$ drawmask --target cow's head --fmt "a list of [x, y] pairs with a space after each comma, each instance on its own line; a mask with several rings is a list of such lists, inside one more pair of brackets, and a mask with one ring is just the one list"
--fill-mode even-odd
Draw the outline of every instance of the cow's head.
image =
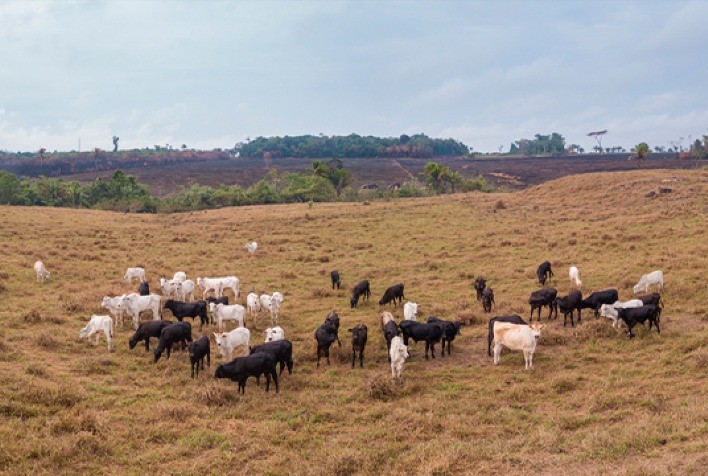
[[79, 338], [82, 339], [86, 337], [88, 333], [88, 325], [86, 326], [80, 330], [79, 334]]
[[351, 297], [350, 300], [350, 306], [351, 308], [355, 308], [357, 303], [357, 299], [356, 301], [354, 297]]
[[266, 335], [266, 337], [265, 341], [268, 342], [269, 342], [273, 341], [274, 335], [274, 329], [272, 328], [268, 328], [264, 331]]
[[541, 331], [545, 326], [545, 325], [537, 323], [533, 323], [535, 324], [529, 324], [529, 327], [535, 340], [537, 341], [539, 340], [541, 335]]
[[214, 378], [225, 378], [225, 375], [223, 365], [219, 365], [215, 371], [214, 376]]

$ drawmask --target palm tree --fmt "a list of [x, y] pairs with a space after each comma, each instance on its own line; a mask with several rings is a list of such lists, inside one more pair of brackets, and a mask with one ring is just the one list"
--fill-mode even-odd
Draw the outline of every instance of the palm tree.
[[638, 168], [640, 168], [642, 163], [643, 159], [651, 153], [651, 150], [646, 142], [642, 142], [634, 147], [634, 154], [629, 158], [636, 158]]

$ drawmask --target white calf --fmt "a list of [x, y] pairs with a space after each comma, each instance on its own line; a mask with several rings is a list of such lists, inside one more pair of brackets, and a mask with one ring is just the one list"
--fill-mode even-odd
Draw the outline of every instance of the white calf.
[[108, 309], [110, 313], [114, 316], [116, 325], [123, 326], [123, 317], [124, 309], [122, 306], [122, 298], [126, 295], [121, 295], [123, 296], [113, 297], [105, 296], [101, 302], [101, 307]]
[[247, 243], [245, 247], [243, 248], [247, 249], [248, 252], [252, 254], [252, 255], [256, 253], [258, 246], [257, 242], [254, 241], [254, 242]]
[[265, 331], [266, 336], [265, 338], [265, 342], [269, 342], [281, 340], [285, 340], [285, 335], [284, 330], [279, 326], [271, 328], [267, 328]]
[[194, 300], [194, 295], [195, 285], [194, 281], [190, 280], [186, 280], [182, 282], [178, 282], [174, 284], [174, 290], [177, 300], [188, 302]]
[[417, 321], [417, 316], [418, 304], [411, 302], [406, 302], [404, 306], [404, 320]]
[[664, 281], [663, 278], [663, 272], [659, 270], [650, 273], [642, 276], [638, 284], [634, 286], [634, 295], [642, 291], [647, 292], [652, 285], [658, 285], [660, 290], [663, 290]]
[[260, 296], [261, 309], [264, 313], [267, 309], [271, 316], [271, 320], [273, 324], [277, 324], [277, 320], [279, 312], [279, 302], [270, 295], [264, 294]]
[[571, 281], [571, 285], [576, 287], [577, 289], [581, 289], [582, 285], [582, 281], [580, 279], [580, 273], [578, 268], [572, 265], [569, 269], [569, 277]]
[[41, 285], [45, 279], [49, 279], [50, 273], [46, 268], [44, 264], [41, 260], [37, 260], [34, 265], [34, 270], [37, 276], [37, 280]]
[[187, 277], [185, 272], [179, 271], [174, 274], [172, 281], [177, 283], [177, 282], [181, 283], [185, 281], [186, 281]]
[[214, 306], [212, 315], [217, 322], [219, 331], [223, 331], [223, 322], [228, 320], [237, 322], [237, 327], [244, 327], [244, 320], [245, 308], [239, 304], [227, 305], [220, 303]]
[[159, 295], [151, 294], [147, 296], [140, 296], [132, 292], [131, 294], [123, 296], [121, 302], [122, 307], [132, 316], [134, 328], [137, 329], [140, 321], [140, 312], [149, 310], [152, 311], [154, 320], [160, 320], [160, 311], [161, 299]]
[[220, 297], [226, 289], [231, 289], [237, 299], [240, 295], [240, 280], [235, 276], [228, 276], [230, 277], [217, 278], [221, 280], [221, 292]]
[[167, 299], [177, 296], [173, 296], [176, 292], [177, 283], [172, 280], [167, 280], [164, 278], [160, 278], [160, 284], [163, 296]]
[[197, 285], [202, 291], [202, 298], [205, 299], [208, 292], [213, 290], [216, 297], [221, 297], [222, 293], [222, 286], [221, 279], [217, 278], [203, 278], [197, 277]]
[[621, 327], [622, 321], [618, 316], [618, 309], [627, 308], [638, 308], [643, 306], [643, 302], [638, 299], [634, 299], [626, 302], [617, 301], [613, 304], [605, 304], [601, 305], [600, 312], [601, 316], [605, 317], [613, 321], [612, 327], [618, 329]]
[[409, 356], [406, 345], [404, 345], [403, 340], [400, 336], [395, 336], [391, 341], [390, 353], [392, 376], [393, 380], [402, 380], [402, 373], [405, 361]]
[[260, 302], [259, 297], [256, 293], [252, 292], [247, 295], [247, 306], [249, 311], [249, 315], [250, 315], [252, 319], [255, 319], [260, 311]]
[[249, 351], [250, 331], [244, 327], [239, 327], [227, 333], [213, 333], [217, 346], [222, 357], [226, 361], [232, 361], [234, 350], [238, 347], [242, 347], [244, 356], [249, 355]]
[[508, 323], [494, 322], [494, 365], [499, 365], [499, 356], [503, 345], [511, 350], [519, 350], [523, 351], [525, 360], [525, 369], [533, 369], [533, 355], [535, 352], [537, 343], [540, 338], [541, 331], [545, 326], [538, 323], [527, 325], [520, 325]]
[[114, 336], [114, 327], [112, 317], [105, 315], [93, 315], [85, 327], [80, 330], [79, 335], [80, 339], [86, 338], [90, 341], [90, 337], [95, 334], [96, 336], [95, 345], [98, 345], [100, 336], [99, 332], [103, 332], [106, 337], [108, 345], [108, 350], [112, 351], [112, 340]]
[[146, 281], [145, 276], [145, 272], [144, 268], [138, 267], [133, 268], [127, 268], [126, 272], [124, 276], [124, 280], [129, 283], [132, 283], [132, 279], [137, 277], [141, 282]]

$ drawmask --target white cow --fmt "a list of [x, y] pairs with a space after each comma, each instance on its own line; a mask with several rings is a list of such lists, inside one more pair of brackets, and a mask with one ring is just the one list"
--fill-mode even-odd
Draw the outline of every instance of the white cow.
[[626, 302], [617, 301], [613, 304], [605, 304], [601, 305], [600, 310], [601, 316], [611, 319], [613, 322], [612, 327], [618, 329], [621, 327], [622, 321], [618, 316], [618, 309], [627, 308], [638, 308], [643, 306], [643, 302], [638, 299], [634, 299]]
[[124, 309], [132, 316], [134, 328], [137, 329], [140, 321], [140, 312], [148, 310], [152, 311], [154, 320], [160, 320], [160, 313], [161, 299], [159, 295], [153, 294], [146, 296], [140, 296], [134, 293], [132, 293], [122, 297], [121, 304]]
[[249, 351], [250, 331], [244, 327], [239, 327], [227, 333], [213, 333], [217, 346], [222, 357], [226, 361], [232, 361], [234, 350], [238, 347], [242, 347], [244, 357], [245, 356], [249, 355]]
[[523, 351], [525, 360], [525, 369], [533, 369], [533, 355], [535, 352], [537, 343], [540, 338], [541, 331], [545, 326], [538, 323], [527, 325], [520, 325], [508, 323], [494, 322], [494, 365], [498, 365], [500, 353], [503, 345], [511, 350], [519, 350]]
[[265, 331], [266, 336], [265, 338], [265, 342], [269, 342], [281, 340], [285, 340], [285, 335], [284, 330], [279, 326], [271, 328], [267, 328]]
[[220, 303], [214, 306], [212, 314], [216, 322], [217, 322], [219, 331], [223, 331], [223, 322], [228, 320], [237, 322], [237, 327], [244, 327], [244, 322], [245, 308], [239, 304], [227, 305]]
[[127, 268], [126, 272], [124, 276], [124, 280], [129, 283], [132, 283], [132, 279], [137, 277], [141, 282], [146, 281], [145, 276], [145, 272], [144, 268], [138, 267], [132, 268]]
[[391, 362], [392, 379], [402, 381], [402, 374], [405, 361], [409, 356], [406, 345], [404, 345], [403, 340], [400, 336], [394, 336], [391, 341], [391, 345], [389, 353]]
[[223, 295], [223, 291], [227, 289], [231, 289], [234, 294], [235, 298], [238, 298], [240, 295], [239, 287], [240, 289], [240, 280], [235, 276], [227, 276], [229, 277], [219, 278], [221, 281], [221, 293], [219, 296]]
[[174, 285], [174, 289], [175, 295], [177, 299], [186, 302], [194, 300], [194, 296], [195, 284], [193, 280], [186, 280], [182, 282], [176, 282]]
[[273, 324], [277, 324], [277, 317], [279, 310], [279, 304], [277, 304], [277, 300], [274, 300], [272, 296], [263, 293], [260, 297], [261, 310], [264, 312], [268, 311], [271, 316], [271, 320]]
[[417, 316], [418, 304], [413, 302], [406, 302], [404, 306], [404, 320], [417, 321]]
[[114, 316], [116, 325], [123, 326], [123, 319], [124, 309], [122, 305], [122, 299], [125, 295], [125, 294], [121, 296], [113, 297], [105, 296], [101, 302], [101, 307], [108, 309], [110, 313]]
[[253, 241], [254, 242], [247, 243], [245, 247], [243, 248], [247, 249], [247, 251], [253, 255], [256, 253], [258, 246], [257, 242]]
[[44, 264], [41, 260], [37, 260], [34, 265], [34, 270], [37, 276], [37, 282], [41, 284], [45, 279], [49, 279], [50, 273], [46, 268]]
[[216, 297], [221, 297], [222, 293], [222, 284], [220, 278], [203, 278], [197, 277], [197, 286], [202, 290], [203, 298], [204, 300], [209, 292], [213, 290]]
[[161, 277], [160, 280], [160, 284], [163, 296], [168, 299], [172, 298], [176, 291], [177, 284], [172, 280], [167, 280]]
[[90, 341], [90, 337], [95, 334], [96, 338], [95, 341], [95, 345], [98, 345], [100, 337], [100, 332], [103, 332], [106, 337], [108, 345], [108, 350], [112, 351], [112, 340], [114, 336], [114, 326], [112, 318], [107, 315], [93, 315], [85, 327], [80, 330], [79, 335], [80, 339], [86, 338]]
[[382, 323], [382, 328], [384, 328], [388, 322], [392, 321], [396, 322], [392, 313], [388, 311], [383, 311], [381, 315]]
[[569, 277], [571, 281], [571, 285], [576, 287], [577, 289], [581, 289], [582, 285], [582, 281], [580, 279], [580, 273], [578, 268], [572, 265], [569, 269]]
[[247, 306], [249, 311], [249, 315], [250, 315], [252, 319], [255, 319], [260, 311], [260, 302], [258, 294], [254, 292], [252, 292], [247, 295]]
[[637, 285], [634, 286], [634, 295], [642, 291], [647, 292], [652, 285], [659, 285], [659, 290], [663, 290], [664, 281], [663, 278], [663, 271], [658, 270], [651, 273], [643, 275]]
[[187, 277], [185, 272], [179, 271], [174, 274], [174, 275], [172, 279], [173, 282], [177, 283], [181, 283], [187, 280]]

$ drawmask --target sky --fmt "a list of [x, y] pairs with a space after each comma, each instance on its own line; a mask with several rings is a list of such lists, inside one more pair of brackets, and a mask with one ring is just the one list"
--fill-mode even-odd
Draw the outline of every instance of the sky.
[[118, 1], [0, 2], [0, 151], [73, 150], [112, 149], [112, 135], [120, 136], [120, 148], [138, 148], [169, 144], [204, 149], [233, 147], [237, 142], [260, 136], [314, 134], [396, 136], [421, 132], [433, 137], [452, 137], [481, 152], [507, 150], [515, 140], [558, 131], [570, 142], [590, 149], [595, 143], [586, 132], [608, 129], [602, 145], [631, 147], [640, 142], [666, 146], [708, 134], [708, 1], [572, 2], [351, 1], [177, 2]]

